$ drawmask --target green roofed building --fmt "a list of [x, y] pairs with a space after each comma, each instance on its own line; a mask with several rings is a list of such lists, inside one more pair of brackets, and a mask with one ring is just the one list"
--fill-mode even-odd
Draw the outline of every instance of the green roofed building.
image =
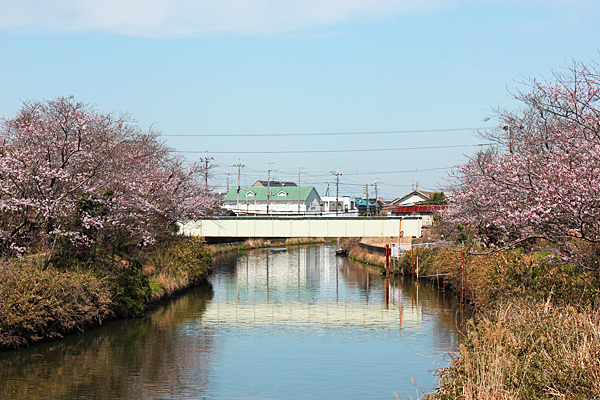
[[279, 186], [267, 188], [268, 187], [241, 187], [239, 190], [239, 197], [237, 188], [233, 188], [228, 192], [223, 201], [223, 208], [230, 210], [235, 214], [242, 215], [318, 215], [322, 212], [320, 204], [321, 200], [316, 190], [313, 186], [302, 187], [292, 186]]

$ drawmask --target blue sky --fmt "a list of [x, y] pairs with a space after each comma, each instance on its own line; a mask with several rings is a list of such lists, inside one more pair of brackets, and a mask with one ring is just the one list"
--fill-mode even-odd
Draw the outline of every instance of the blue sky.
[[[478, 147], [443, 147], [483, 143], [471, 130], [493, 126], [493, 121], [485, 121], [496, 107], [513, 109], [519, 106], [510, 96], [525, 78], [548, 78], [573, 60], [588, 63], [599, 60], [600, 30], [600, 2], [581, 0], [306, 0], [232, 0], [210, 1], [176, 0], [19, 0], [0, 0], [0, 115], [11, 119], [25, 101], [72, 95], [78, 100], [94, 104], [103, 112], [128, 112], [144, 130], [152, 125], [163, 133], [168, 144], [184, 153], [190, 161], [212, 156], [210, 184], [224, 192], [229, 171], [230, 186], [236, 185], [238, 160], [243, 163], [241, 185], [251, 185], [256, 179], [266, 179], [268, 167], [274, 179], [297, 181], [300, 166], [302, 184], [314, 185], [323, 196], [329, 181], [334, 195], [335, 170], [340, 171], [340, 194], [363, 195], [367, 183], [372, 196], [376, 181], [380, 197], [391, 199], [407, 193], [417, 181], [420, 189], [437, 190], [445, 185], [448, 168], [463, 162]], [[377, 150], [355, 152], [323, 152], [334, 150]], [[317, 133], [354, 133], [335, 135], [306, 135]], [[363, 132], [396, 132], [381, 134], [355, 134]]]

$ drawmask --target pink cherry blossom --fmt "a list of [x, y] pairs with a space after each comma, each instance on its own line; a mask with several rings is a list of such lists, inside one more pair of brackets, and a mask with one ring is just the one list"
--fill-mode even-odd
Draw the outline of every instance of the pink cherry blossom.
[[530, 239], [550, 244], [548, 248], [565, 260], [599, 270], [600, 238], [600, 75], [597, 68], [574, 64], [554, 77], [556, 81], [543, 84], [533, 80], [526, 83], [528, 91], [515, 94], [523, 106], [517, 111], [497, 110], [498, 128], [480, 134], [495, 144], [477, 153], [455, 171], [455, 185], [448, 190], [449, 205], [444, 215], [446, 220], [472, 229], [484, 243], [492, 243], [508, 246], [517, 246]]
[[141, 246], [151, 244], [162, 236], [172, 234], [173, 223], [179, 220], [203, 216], [212, 203], [201, 182], [203, 171], [201, 165], [188, 165], [160, 140], [160, 136], [154, 131], [141, 131], [126, 115], [102, 114], [93, 108], [69, 98], [59, 98], [51, 101], [26, 103], [15, 118], [2, 121], [0, 132], [0, 249], [4, 254], [22, 253], [30, 249], [40, 250], [55, 249], [58, 244], [65, 241], [79, 247], [88, 248], [93, 245], [109, 246], [116, 241], [125, 239], [128, 245]]

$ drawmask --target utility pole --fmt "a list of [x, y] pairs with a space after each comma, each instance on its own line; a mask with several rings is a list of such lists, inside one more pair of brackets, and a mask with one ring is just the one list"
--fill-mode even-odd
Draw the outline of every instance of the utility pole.
[[226, 193], [228, 193], [230, 189], [229, 182], [229, 171], [227, 171], [227, 189]]
[[378, 184], [377, 179], [373, 185], [375, 189], [375, 197], [377, 200], [378, 194]]
[[240, 187], [240, 170], [243, 166], [244, 168], [246, 166], [239, 161], [241, 160], [238, 160], [238, 164], [233, 165], [233, 166], [238, 168], [237, 179], [237, 197], [236, 212], [236, 216], [239, 212], [239, 207]]
[[375, 208], [377, 212], [378, 190], [378, 184], [377, 179], [373, 185], [375, 189]]
[[270, 169], [270, 165], [274, 163], [273, 162], [269, 162], [271, 163], [268, 163], [268, 175], [267, 196], [266, 213], [268, 216], [269, 212], [269, 208], [270, 190], [270, 174], [271, 170]]
[[299, 216], [301, 212], [299, 211], [301, 210], [300, 205], [301, 198], [300, 194], [301, 186], [301, 174], [306, 174], [306, 172], [301, 172], [300, 170], [304, 167], [298, 167], [298, 214]]
[[339, 204], [339, 176], [341, 175], [343, 175], [339, 173], [339, 169], [335, 171], [337, 172], [332, 172], [332, 174], [336, 176], [336, 217], [338, 216]]
[[367, 185], [366, 183], [365, 188], [366, 211], [367, 216], [369, 216], [369, 209], [368, 192], [368, 183]]
[[208, 176], [209, 166], [209, 162], [214, 159], [213, 157], [209, 157], [207, 152], [207, 154], [206, 157], [200, 159], [205, 165], [205, 193], [207, 196], [208, 192]]

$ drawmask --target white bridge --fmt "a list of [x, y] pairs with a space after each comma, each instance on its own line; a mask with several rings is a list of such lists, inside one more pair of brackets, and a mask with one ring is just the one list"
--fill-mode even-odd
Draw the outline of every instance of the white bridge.
[[386, 217], [222, 217], [218, 218], [195, 220], [180, 224], [180, 232], [186, 235], [202, 237], [226, 237], [257, 238], [332, 237], [421, 237], [423, 222], [420, 217], [406, 217], [402, 218]]

